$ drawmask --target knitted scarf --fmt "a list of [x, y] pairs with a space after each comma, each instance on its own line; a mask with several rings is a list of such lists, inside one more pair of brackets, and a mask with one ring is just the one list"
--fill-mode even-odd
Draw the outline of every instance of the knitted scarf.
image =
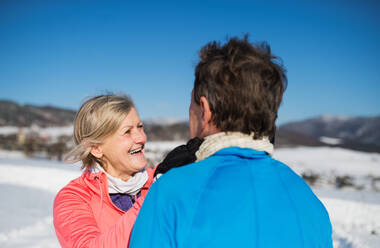
[[272, 157], [273, 151], [273, 144], [270, 143], [268, 137], [264, 137], [261, 139], [253, 139], [254, 134], [252, 133], [249, 135], [239, 132], [221, 132], [205, 137], [204, 141], [201, 145], [196, 153], [197, 161], [202, 160], [212, 155], [223, 148], [232, 147], [249, 148], [260, 151], [264, 151]]

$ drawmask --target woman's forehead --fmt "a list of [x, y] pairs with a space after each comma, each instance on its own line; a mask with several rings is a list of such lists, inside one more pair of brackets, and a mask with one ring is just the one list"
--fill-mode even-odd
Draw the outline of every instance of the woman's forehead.
[[135, 109], [136, 108], [131, 108], [131, 109], [128, 114], [127, 113], [121, 123], [121, 126], [124, 127], [130, 127], [136, 125], [136, 123], [140, 123], [141, 121], [137, 112]]

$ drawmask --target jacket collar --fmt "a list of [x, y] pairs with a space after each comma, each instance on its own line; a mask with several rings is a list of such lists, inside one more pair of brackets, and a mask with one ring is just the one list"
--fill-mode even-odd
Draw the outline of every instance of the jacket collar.
[[196, 153], [197, 161], [202, 160], [214, 154], [218, 151], [225, 148], [230, 147], [250, 148], [259, 151], [263, 151], [271, 155], [273, 152], [273, 144], [270, 143], [268, 137], [263, 137], [260, 139], [254, 139], [254, 133], [251, 133], [250, 135], [239, 132], [221, 132], [205, 137], [204, 141], [201, 145]]
[[249, 148], [233, 147], [227, 147], [229, 148], [224, 148], [216, 152], [213, 156], [226, 156], [230, 155], [233, 156], [237, 156], [245, 158], [270, 158], [270, 156], [264, 151], [260, 151]]
[[[101, 193], [109, 195], [108, 194], [108, 190], [107, 177], [105, 173], [101, 171], [97, 172], [93, 172], [87, 169], [83, 172], [81, 177], [84, 183], [94, 192], [100, 195], [101, 195]], [[149, 169], [147, 169], [148, 175], [148, 179], [144, 186], [141, 189], [141, 191], [146, 190], [148, 190], [153, 182], [153, 170]]]

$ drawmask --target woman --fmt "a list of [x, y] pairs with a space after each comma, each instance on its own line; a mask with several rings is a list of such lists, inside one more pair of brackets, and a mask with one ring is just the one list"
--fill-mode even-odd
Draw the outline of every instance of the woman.
[[147, 161], [144, 155], [144, 146], [146, 142], [146, 136], [143, 130], [143, 126], [131, 99], [124, 95], [102, 95], [86, 101], [79, 110], [76, 116], [74, 124], [74, 138], [77, 146], [69, 153], [67, 160], [73, 162], [82, 161], [84, 172], [80, 177], [72, 181], [59, 192], [54, 203], [54, 225], [57, 237], [62, 247], [111, 247], [115, 248], [122, 247], [128, 247], [130, 234], [138, 212], [153, 181], [153, 170], [145, 169]]

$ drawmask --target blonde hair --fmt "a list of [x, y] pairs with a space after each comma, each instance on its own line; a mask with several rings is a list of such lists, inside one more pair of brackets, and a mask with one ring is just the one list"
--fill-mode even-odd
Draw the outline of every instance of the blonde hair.
[[94, 97], [86, 101], [80, 108], [76, 115], [74, 122], [74, 139], [76, 146], [65, 156], [65, 161], [71, 163], [82, 161], [82, 169], [89, 169], [96, 163], [103, 164], [101, 159], [97, 158], [90, 153], [93, 146], [97, 144], [101, 144], [104, 139], [115, 133], [120, 126], [122, 121], [134, 106], [132, 99], [126, 95], [107, 94]]

